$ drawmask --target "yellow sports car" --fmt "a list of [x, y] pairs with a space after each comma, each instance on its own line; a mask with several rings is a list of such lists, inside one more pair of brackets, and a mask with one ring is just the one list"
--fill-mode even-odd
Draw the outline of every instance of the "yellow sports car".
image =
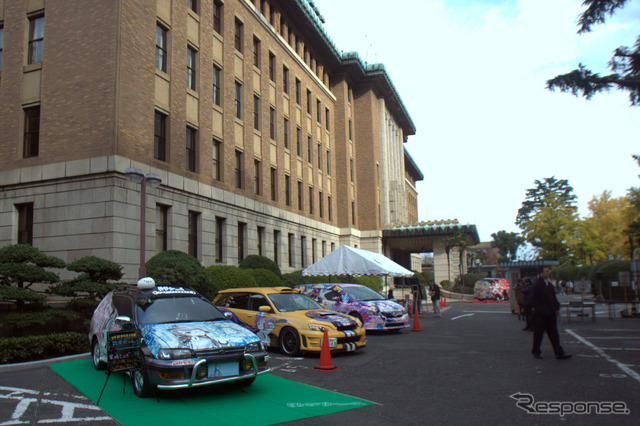
[[230, 319], [257, 334], [264, 343], [272, 347], [278, 347], [287, 356], [295, 356], [302, 352], [319, 352], [322, 348], [322, 338], [326, 329], [328, 333], [330, 351], [354, 351], [366, 346], [365, 332], [360, 321], [347, 315], [327, 310], [315, 301], [298, 290], [287, 287], [265, 287], [263, 288], [239, 288], [220, 291], [213, 302], [222, 312], [229, 312]]

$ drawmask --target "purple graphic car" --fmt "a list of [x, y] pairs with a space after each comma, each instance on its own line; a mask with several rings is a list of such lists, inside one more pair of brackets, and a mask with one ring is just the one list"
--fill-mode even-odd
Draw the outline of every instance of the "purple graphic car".
[[386, 299], [381, 295], [368, 287], [357, 284], [332, 284], [311, 284], [296, 286], [303, 292], [325, 306], [325, 308], [359, 318], [366, 330], [386, 330], [401, 329], [409, 326], [410, 320], [405, 308], [393, 301]]

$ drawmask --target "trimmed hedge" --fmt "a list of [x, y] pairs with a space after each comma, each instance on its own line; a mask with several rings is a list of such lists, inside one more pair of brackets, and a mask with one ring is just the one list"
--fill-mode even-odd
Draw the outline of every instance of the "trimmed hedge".
[[212, 276], [214, 283], [214, 291], [211, 295], [202, 293], [208, 298], [213, 299], [218, 292], [222, 290], [232, 288], [253, 287], [257, 287], [258, 285], [254, 276], [252, 270], [242, 269], [238, 267], [229, 265], [211, 265], [206, 268], [207, 272]]
[[282, 277], [281, 271], [279, 267], [275, 262], [268, 258], [264, 256], [256, 255], [248, 255], [239, 263], [239, 267], [245, 269], [265, 269], [269, 270], [275, 274], [278, 278]]
[[283, 286], [282, 279], [270, 270], [264, 269], [249, 269], [248, 271], [253, 275], [257, 285], [260, 287], [278, 287]]
[[75, 332], [66, 332], [47, 335], [0, 338], [0, 364], [15, 363], [31, 361], [62, 356], [75, 354], [90, 351], [90, 346], [86, 334]]
[[68, 309], [50, 308], [38, 311], [16, 312], [7, 314], [4, 319], [5, 324], [19, 329], [38, 325], [40, 326], [44, 326], [51, 321], [56, 318], [70, 322], [80, 321], [81, 317], [79, 313], [73, 310]]
[[211, 298], [216, 292], [216, 287], [211, 275], [200, 263], [198, 259], [186, 253], [175, 250], [167, 250], [155, 255], [146, 262], [147, 275], [153, 278], [157, 285], [177, 285], [191, 287], [206, 297]]

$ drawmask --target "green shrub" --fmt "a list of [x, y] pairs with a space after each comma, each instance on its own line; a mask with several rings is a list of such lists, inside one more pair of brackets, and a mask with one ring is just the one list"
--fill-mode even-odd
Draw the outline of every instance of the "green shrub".
[[307, 282], [312, 283], [306, 280], [311, 277], [305, 277], [303, 281], [302, 270], [298, 270], [292, 272], [283, 274], [282, 279], [283, 285], [293, 288], [297, 285]]
[[42, 327], [54, 319], [61, 319], [70, 322], [74, 322], [80, 320], [80, 316], [78, 312], [69, 309], [47, 308], [42, 310], [8, 313], [4, 318], [4, 324], [19, 328], [25, 328], [38, 325]]
[[87, 331], [88, 329], [88, 325], [93, 314], [95, 310], [100, 302], [100, 300], [85, 298], [75, 298], [70, 300], [67, 304], [67, 308], [78, 313], [80, 317], [87, 321]]
[[207, 272], [211, 275], [214, 283], [213, 290], [213, 295], [204, 295], [211, 299], [221, 290], [232, 288], [253, 287], [259, 286], [251, 270], [243, 269], [238, 267], [229, 265], [213, 265], [206, 268]]
[[245, 269], [265, 269], [269, 270], [275, 274], [278, 278], [282, 277], [281, 271], [279, 267], [275, 262], [268, 258], [264, 256], [254, 255], [248, 255], [240, 262], [239, 267]]
[[282, 279], [270, 270], [264, 269], [247, 269], [253, 276], [256, 282], [257, 286], [262, 287], [278, 287], [283, 286]]
[[55, 268], [64, 268], [65, 262], [58, 258], [46, 255], [37, 248], [24, 244], [14, 244], [0, 248], [0, 300], [8, 301], [15, 304], [18, 310], [22, 311], [29, 302], [41, 306], [45, 297], [29, 288], [34, 283], [51, 284], [59, 282], [59, 276], [48, 269]]
[[486, 273], [469, 273], [457, 277], [455, 281], [455, 285], [452, 290], [459, 293], [466, 294], [473, 294], [473, 290], [476, 282], [478, 280], [486, 277]]
[[210, 299], [215, 293], [215, 286], [213, 277], [200, 263], [196, 258], [186, 253], [175, 250], [169, 250], [156, 254], [146, 262], [147, 275], [153, 278], [157, 285], [174, 285], [191, 287], [205, 296]]
[[355, 283], [363, 285], [372, 289], [377, 292], [382, 292], [383, 288], [383, 277], [377, 276], [358, 276], [354, 278]]
[[578, 277], [578, 267], [570, 263], [566, 263], [559, 266], [553, 270], [553, 274], [555, 279], [562, 280], [576, 280]]
[[66, 332], [46, 335], [19, 337], [0, 338], [0, 364], [24, 362], [68, 355], [86, 352], [90, 350], [89, 343], [86, 334], [75, 332]]
[[586, 266], [581, 266], [577, 268], [576, 276], [574, 281], [579, 281], [583, 278], [585, 279], [589, 279], [589, 276], [591, 271], [594, 267], [596, 265], [584, 265]]
[[429, 270], [427, 271], [418, 272], [414, 271], [414, 276], [418, 279], [421, 284], [425, 285], [429, 285], [430, 282], [435, 279], [434, 274], [434, 272]]
[[88, 313], [90, 317], [94, 311], [97, 307], [100, 301], [92, 299], [82, 298], [76, 298], [71, 300], [67, 303], [67, 307], [84, 315]]
[[625, 271], [631, 271], [630, 266], [630, 260], [612, 260], [610, 261], [600, 262], [594, 266], [591, 270], [589, 274], [589, 278], [593, 284], [594, 283], [597, 282], [598, 273], [602, 274], [601, 278], [603, 282], [618, 281], [618, 272]]
[[75, 278], [50, 287], [46, 292], [69, 297], [78, 297], [84, 294], [90, 299], [101, 299], [110, 291], [114, 288], [117, 283], [112, 283], [108, 281], [117, 281], [121, 279], [123, 275], [121, 265], [95, 256], [87, 256], [76, 259], [65, 267], [70, 271], [79, 273]]

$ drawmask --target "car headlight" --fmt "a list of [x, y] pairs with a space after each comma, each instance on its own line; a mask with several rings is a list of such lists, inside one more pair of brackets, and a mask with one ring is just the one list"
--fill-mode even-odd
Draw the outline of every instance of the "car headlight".
[[248, 344], [247, 344], [245, 348], [245, 353], [258, 352], [260, 352], [262, 349], [262, 343], [260, 342], [253, 342]]
[[331, 331], [331, 329], [323, 327], [324, 326], [314, 325], [309, 325], [309, 329], [313, 331], [324, 332], [325, 330], [330, 331]]
[[158, 358], [162, 360], [180, 359], [189, 358], [193, 358], [192, 352], [188, 349], [175, 349], [161, 348], [158, 352]]

